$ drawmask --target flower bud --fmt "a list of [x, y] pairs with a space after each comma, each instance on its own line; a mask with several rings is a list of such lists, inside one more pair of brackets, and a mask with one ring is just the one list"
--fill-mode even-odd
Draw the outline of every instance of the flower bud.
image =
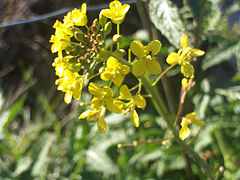
[[110, 34], [112, 30], [112, 24], [109, 20], [109, 22], [105, 24], [104, 29], [106, 35]]
[[113, 37], [113, 42], [119, 42], [121, 38], [121, 35], [117, 34], [116, 33]]
[[100, 25], [104, 27], [107, 21], [107, 19], [103, 14], [103, 10], [102, 10], [99, 15], [99, 21]]
[[114, 53], [114, 55], [121, 57], [124, 57], [126, 55], [126, 51], [123, 49], [117, 49]]

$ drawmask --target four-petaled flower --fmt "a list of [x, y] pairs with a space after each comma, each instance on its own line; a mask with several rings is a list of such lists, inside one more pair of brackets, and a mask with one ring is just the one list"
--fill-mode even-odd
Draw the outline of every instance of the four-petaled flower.
[[[155, 41], [151, 41], [147, 46], [144, 46], [141, 42], [137, 41], [135, 41], [131, 42], [130, 47], [130, 49], [135, 56], [137, 56], [137, 58], [133, 63], [133, 74], [137, 77], [142, 75], [147, 71], [152, 74], [159, 74], [161, 71], [161, 67], [160, 65], [154, 57], [156, 55], [157, 55], [161, 48], [161, 42], [157, 40], [153, 40]], [[151, 52], [151, 55], [148, 54]]]
[[118, 0], [115, 0], [111, 2], [109, 6], [111, 8], [109, 9], [103, 9], [101, 13], [106, 17], [112, 20], [112, 22], [116, 24], [120, 24], [122, 23], [124, 19], [126, 14], [128, 11], [130, 7], [130, 5], [126, 4], [122, 5]]
[[117, 113], [121, 113], [122, 111], [123, 102], [122, 102], [118, 100], [113, 99], [113, 93], [111, 88], [107, 86], [105, 86], [102, 88], [97, 85], [96, 84], [91, 82], [88, 87], [89, 92], [95, 97], [92, 98], [91, 105], [92, 109], [99, 109], [105, 106], [108, 110]]
[[111, 56], [112, 57], [109, 57], [106, 64], [107, 64], [107, 68], [101, 73], [101, 79], [105, 81], [109, 81], [111, 79], [116, 86], [120, 86], [123, 80], [125, 75], [130, 71], [130, 68], [126, 65], [122, 65], [124, 64], [119, 63], [117, 59]]
[[75, 9], [72, 11], [71, 19], [72, 18], [74, 25], [79, 26], [85, 26], [87, 23], [87, 18], [86, 14], [87, 10], [87, 6], [86, 3], [83, 3], [81, 7], [81, 10]]
[[120, 89], [120, 99], [126, 100], [130, 101], [124, 105], [126, 110], [125, 113], [126, 114], [130, 111], [131, 111], [131, 115], [130, 117], [132, 122], [135, 127], [139, 127], [140, 124], [139, 117], [136, 110], [134, 109], [137, 107], [143, 109], [146, 107], [146, 101], [144, 97], [138, 92], [134, 97], [132, 96], [130, 91], [128, 87], [126, 85], [122, 85]]
[[183, 140], [185, 140], [190, 134], [190, 128], [189, 130], [188, 125], [192, 124], [192, 123], [197, 126], [201, 128], [203, 124], [203, 121], [201, 120], [197, 120], [196, 118], [196, 114], [197, 113], [193, 112], [186, 115], [186, 116], [182, 118], [181, 126], [182, 126], [179, 132], [179, 137]]
[[174, 52], [169, 54], [166, 60], [167, 63], [171, 65], [176, 64], [178, 64], [177, 63], [181, 65], [181, 71], [184, 76], [188, 78], [191, 78], [194, 74], [194, 69], [192, 65], [188, 62], [192, 57], [193, 56], [202, 56], [206, 53], [204, 51], [197, 49], [193, 49], [190, 47], [189, 46], [189, 41], [187, 35], [183, 34], [181, 38], [181, 46], [182, 48], [176, 53]]

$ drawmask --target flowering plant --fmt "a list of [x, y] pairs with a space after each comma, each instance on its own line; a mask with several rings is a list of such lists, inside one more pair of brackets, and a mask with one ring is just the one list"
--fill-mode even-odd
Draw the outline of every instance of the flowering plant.
[[[202, 159], [188, 146], [182, 141], [188, 138], [190, 134], [190, 130], [188, 125], [193, 124], [201, 129], [203, 125], [203, 121], [196, 118], [195, 111], [182, 117], [180, 133], [177, 133], [176, 127], [173, 127], [178, 125], [178, 120], [181, 116], [183, 104], [187, 93], [194, 85], [194, 68], [192, 64], [192, 56], [204, 56], [204, 51], [198, 49], [194, 49], [189, 46], [188, 36], [184, 34], [180, 37], [181, 41], [181, 48], [177, 53], [173, 52], [168, 55], [166, 61], [170, 66], [165, 69], [162, 68], [159, 62], [158, 55], [163, 44], [158, 40], [152, 40], [145, 46], [139, 41], [135, 40], [131, 42], [128, 51], [128, 58], [124, 59], [126, 54], [125, 50], [120, 48], [120, 25], [124, 20], [131, 6], [127, 4], [122, 5], [119, 1], [115, 0], [110, 3], [110, 9], [104, 9], [99, 13], [99, 18], [94, 20], [89, 27], [86, 13], [87, 11], [87, 4], [82, 4], [81, 10], [74, 9], [65, 16], [62, 23], [57, 20], [53, 27], [56, 29], [50, 40], [53, 43], [51, 49], [53, 53], [58, 53], [58, 57], [54, 61], [53, 66], [55, 67], [56, 75], [60, 78], [55, 81], [59, 90], [65, 93], [64, 101], [69, 104], [73, 98], [77, 100], [81, 99], [81, 92], [84, 87], [84, 84], [88, 84], [88, 91], [93, 96], [91, 102], [85, 104], [91, 107], [80, 114], [79, 119], [86, 119], [90, 122], [97, 122], [98, 128], [101, 133], [106, 133], [107, 123], [104, 118], [107, 111], [119, 114], [122, 113], [126, 114], [130, 113], [130, 119], [135, 127], [139, 127], [141, 121], [137, 112], [136, 108], [144, 109], [147, 104], [146, 98], [151, 98], [156, 105], [158, 111], [167, 124], [172, 133], [168, 140], [163, 141], [163, 144], [169, 144], [170, 139], [174, 138], [180, 146], [186, 149], [195, 159], [200, 161], [206, 174], [211, 174]], [[182, 90], [179, 109], [174, 122], [165, 105], [160, 94], [155, 90], [156, 85], [167, 72], [177, 64], [181, 65], [181, 73], [183, 74], [182, 85]], [[129, 88], [124, 80], [128, 73], [132, 73], [139, 82], [133, 87]], [[112, 37], [112, 42], [109, 50], [106, 48], [105, 43], [107, 36], [112, 33], [112, 23], [116, 24], [117, 28], [117, 32]], [[91, 81], [97, 76], [107, 84], [103, 87]], [[118, 87], [119, 91], [115, 92], [112, 90], [113, 86]], [[143, 87], [149, 93], [143, 94]], [[195, 136], [188, 142], [190, 143], [197, 137]], [[153, 81], [151, 81], [156, 75], [159, 76]], [[136, 58], [132, 61], [132, 53]]]

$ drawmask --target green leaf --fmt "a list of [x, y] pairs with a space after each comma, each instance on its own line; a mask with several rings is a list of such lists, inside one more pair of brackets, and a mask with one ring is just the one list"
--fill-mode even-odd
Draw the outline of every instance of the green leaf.
[[48, 164], [49, 159], [48, 154], [49, 151], [52, 145], [54, 140], [54, 136], [50, 134], [48, 134], [44, 136], [44, 143], [42, 147], [38, 147], [42, 149], [41, 150], [37, 159], [37, 160], [34, 165], [32, 171], [32, 176], [36, 176], [45, 177], [46, 175]]
[[202, 64], [202, 70], [205, 70], [211, 67], [229, 59], [230, 57], [234, 55], [239, 55], [236, 53], [239, 53], [240, 49], [240, 41], [238, 41], [234, 43], [229, 45], [229, 44], [226, 45], [221, 48], [216, 49], [212, 49], [211, 52], [207, 52], [206, 55], [206, 56]]
[[99, 152], [88, 149], [85, 153], [85, 155], [87, 166], [87, 168], [92, 171], [96, 171], [104, 173], [105, 175], [109, 175], [114, 174], [117, 172], [117, 167], [112, 161], [104, 152], [98, 151]]
[[28, 169], [32, 163], [32, 159], [28, 156], [22, 158], [18, 161], [17, 166], [14, 172], [13, 171], [13, 176], [16, 177], [23, 173], [24, 171], [28, 170]]
[[158, 1], [154, 0], [150, 0], [149, 5], [149, 12], [151, 20], [158, 30], [160, 30], [163, 35], [167, 38], [169, 42], [177, 48], [181, 47], [180, 46], [180, 41], [182, 34], [187, 34], [186, 30], [179, 16], [177, 7], [168, 0], [164, 0]]
[[227, 89], [221, 89], [219, 88], [215, 90], [216, 93], [227, 97], [227, 98], [230, 102], [233, 101], [239, 101], [240, 99], [240, 92], [235, 90]]

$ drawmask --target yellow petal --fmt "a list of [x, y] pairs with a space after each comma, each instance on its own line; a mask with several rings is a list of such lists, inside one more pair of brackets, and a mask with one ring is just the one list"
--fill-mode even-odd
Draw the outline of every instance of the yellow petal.
[[143, 75], [146, 71], [146, 64], [145, 60], [135, 60], [133, 64], [133, 68], [132, 71], [133, 69], [133, 74], [137, 77]]
[[111, 71], [115, 66], [119, 64], [118, 60], [115, 58], [111, 56], [110, 56], [107, 61], [107, 69]]
[[178, 63], [180, 59], [179, 55], [177, 53], [173, 52], [174, 53], [170, 53], [167, 58], [166, 61], [168, 64], [172, 65]]
[[121, 114], [123, 110], [120, 108], [123, 107], [118, 104], [114, 104], [114, 103], [113, 99], [109, 98], [107, 98], [106, 101], [106, 107], [109, 111], [119, 114], [120, 112]]
[[145, 55], [144, 48], [143, 44], [141, 42], [137, 41], [132, 41], [130, 45], [130, 48], [133, 54], [137, 56], [139, 58], [143, 57]]
[[192, 121], [194, 125], [199, 126], [197, 127], [202, 127], [204, 122], [201, 120], [193, 119]]
[[52, 44], [51, 48], [51, 52], [54, 53], [59, 52], [57, 51], [61, 50], [62, 43], [60, 42], [58, 43], [56, 43]]
[[119, 11], [122, 6], [121, 2], [117, 1], [114, 1], [110, 2], [110, 6], [109, 4], [110, 9], [112, 12], [116, 12]]
[[132, 122], [135, 127], [139, 127], [140, 123], [139, 117], [135, 109], [132, 111], [131, 112], [131, 116], [130, 117]]
[[192, 51], [192, 55], [195, 56], [202, 56], [206, 53], [204, 51], [197, 49], [193, 49]]
[[196, 112], [192, 112], [192, 113], [187, 114], [185, 117], [192, 120], [192, 119], [196, 119]]
[[128, 85], [123, 85], [122, 87], [121, 85], [120, 92], [120, 99], [131, 100], [132, 98], [132, 96], [128, 87], [126, 86]]
[[117, 86], [120, 86], [123, 80], [124, 76], [120, 75], [122, 74], [116, 73], [112, 78], [113, 83]]
[[91, 103], [91, 108], [94, 109], [100, 109], [103, 105], [102, 99], [101, 99], [97, 97], [93, 97]]
[[95, 83], [91, 82], [88, 87], [88, 89], [91, 94], [95, 96], [100, 95], [101, 91], [101, 88], [97, 85]]
[[135, 99], [137, 107], [140, 108], [144, 109], [146, 106], [146, 101], [144, 97], [138, 93], [135, 95]]
[[157, 55], [158, 54], [160, 50], [162, 45], [160, 41], [158, 40], [154, 40], [152, 41], [148, 44], [146, 50], [147, 48], [147, 53], [152, 52], [151, 54], [153, 55]]
[[72, 99], [72, 96], [73, 92], [71, 91], [66, 91], [64, 99], [64, 100], [68, 105], [70, 103]]
[[124, 4], [122, 7], [121, 12], [122, 17], [123, 16], [127, 13], [130, 8], [130, 5], [128, 4]]
[[87, 4], [85, 3], [83, 3], [81, 7], [81, 12], [85, 14], [86, 14], [87, 10]]
[[112, 97], [113, 95], [112, 89], [110, 87], [106, 86], [105, 85], [102, 89], [104, 92], [104, 96]]
[[159, 74], [161, 71], [161, 67], [159, 63], [155, 60], [151, 59], [147, 59], [149, 60], [146, 60], [146, 67], [148, 72], [152, 74]]
[[188, 36], [184, 34], [183, 34], [181, 38], [181, 47], [184, 49], [188, 47], [189, 45]]
[[185, 140], [190, 134], [190, 129], [186, 126], [182, 126], [182, 127], [179, 132], [179, 137], [183, 140]]
[[86, 119], [90, 122], [94, 122], [98, 119], [100, 111], [98, 110], [86, 110], [88, 111], [84, 111], [79, 117], [79, 119], [83, 119], [88, 118]]
[[100, 78], [101, 76], [101, 79], [105, 81], [109, 81], [112, 77], [112, 73], [109, 71], [103, 71], [105, 72], [101, 73]]
[[183, 75], [187, 78], [193, 77], [194, 73], [194, 69], [192, 65], [190, 63], [186, 62], [184, 62], [182, 66], [181, 64], [181, 71]]
[[100, 132], [105, 134], [107, 126], [107, 124], [105, 120], [103, 119], [99, 119], [97, 123], [98, 129]]
[[121, 64], [120, 67], [120, 72], [124, 74], [125, 75], [129, 73], [130, 69], [127, 65], [125, 65]]
[[199, 127], [203, 127], [202, 126], [204, 122], [201, 120], [196, 119], [196, 112], [194, 112], [187, 114], [185, 117], [185, 118], [190, 119], [192, 123]]
[[73, 92], [73, 97], [77, 100], [79, 100], [81, 96], [82, 85], [80, 81], [77, 81], [75, 84], [75, 86]]
[[102, 12], [102, 14], [106, 17], [111, 19], [112, 17], [112, 15], [110, 9], [103, 9]]

